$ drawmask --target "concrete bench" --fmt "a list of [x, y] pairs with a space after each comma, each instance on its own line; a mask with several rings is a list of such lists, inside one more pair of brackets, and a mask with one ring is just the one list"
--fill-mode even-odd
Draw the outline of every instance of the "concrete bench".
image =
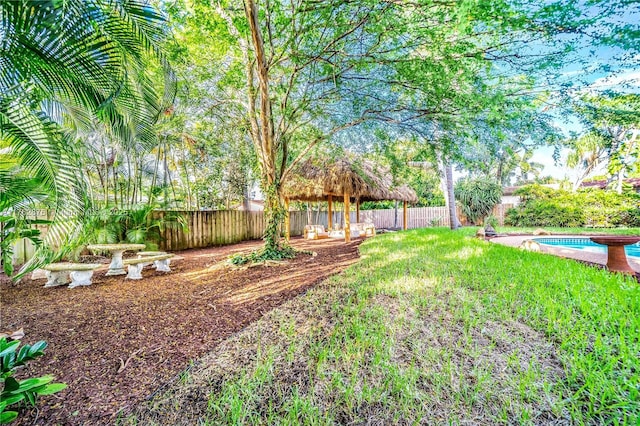
[[137, 258], [126, 259], [123, 263], [128, 266], [128, 273], [126, 278], [131, 279], [142, 279], [142, 271], [145, 265], [154, 264], [156, 268], [156, 271], [165, 272], [169, 272], [171, 271], [169, 267], [170, 260], [175, 254], [165, 254], [152, 256], [140, 256]]
[[167, 252], [161, 251], [142, 251], [136, 253], [138, 257], [138, 258], [156, 256], [169, 254]]
[[84, 286], [91, 285], [91, 280], [94, 270], [102, 266], [101, 264], [64, 263], [53, 263], [43, 267], [47, 280], [48, 280], [44, 287], [54, 287], [69, 284], [69, 277], [71, 281], [68, 288], [73, 288], [79, 286]]

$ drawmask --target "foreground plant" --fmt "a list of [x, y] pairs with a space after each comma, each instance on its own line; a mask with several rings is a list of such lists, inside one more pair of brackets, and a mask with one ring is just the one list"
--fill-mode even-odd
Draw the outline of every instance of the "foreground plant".
[[13, 377], [18, 368], [44, 354], [44, 350], [48, 344], [44, 341], [40, 341], [31, 346], [25, 344], [18, 350], [21, 340], [10, 340], [5, 337], [0, 337], [0, 380], [3, 384], [3, 388], [0, 394], [0, 424], [6, 424], [16, 419], [18, 415], [17, 411], [8, 410], [9, 406], [25, 401], [35, 407], [37, 397], [41, 395], [51, 395], [64, 389], [68, 386], [63, 383], [51, 383], [55, 377], [48, 375], [19, 381]]
[[271, 260], [282, 260], [295, 258], [298, 253], [310, 254], [305, 251], [299, 251], [287, 244], [281, 243], [278, 246], [272, 246], [268, 245], [258, 250], [245, 254], [237, 254], [230, 257], [229, 262], [234, 265], [241, 265], [258, 263], [262, 263]]

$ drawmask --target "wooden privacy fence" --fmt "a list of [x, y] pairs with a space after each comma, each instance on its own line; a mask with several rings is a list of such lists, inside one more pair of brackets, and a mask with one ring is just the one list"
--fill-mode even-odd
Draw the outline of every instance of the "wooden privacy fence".
[[[444, 207], [423, 207], [419, 208], [407, 208], [407, 227], [410, 229], [437, 226], [449, 226], [448, 208]], [[383, 228], [402, 228], [403, 224], [403, 214], [402, 207], [398, 209], [370, 210], [362, 210], [360, 213], [360, 222], [372, 222], [378, 229]], [[351, 214], [350, 217], [353, 223], [356, 219], [355, 214]]]
[[[162, 250], [181, 250], [189, 248], [199, 248], [236, 243], [242, 241], [262, 238], [265, 227], [263, 211], [254, 212], [221, 210], [219, 211], [174, 211], [170, 213], [182, 215], [186, 222], [188, 229], [184, 230], [179, 228], [167, 228], [162, 235], [162, 240], [159, 245]], [[450, 226], [447, 207], [421, 207], [408, 209], [408, 229], [436, 226]], [[383, 210], [361, 210], [360, 215], [360, 222], [372, 222], [378, 229], [402, 227], [402, 209], [387, 209]], [[303, 235], [304, 226], [310, 223], [327, 226], [328, 222], [327, 212], [305, 211], [290, 211], [291, 236]], [[495, 208], [493, 213], [502, 226], [507, 207], [500, 205]], [[339, 224], [344, 223], [342, 211], [333, 212], [333, 224]], [[159, 220], [168, 212], [156, 211], [153, 216]], [[356, 213], [351, 211], [350, 218], [352, 223], [356, 221]], [[458, 212], [459, 218], [462, 213]]]
[[[167, 227], [161, 234], [162, 239], [158, 247], [164, 250], [181, 250], [191, 248], [199, 248], [236, 243], [242, 241], [262, 238], [265, 228], [264, 213], [260, 211], [215, 210], [217, 211], [171, 211], [170, 214], [180, 214], [186, 222], [186, 230], [179, 227]], [[291, 236], [302, 235], [304, 227], [307, 223], [307, 212], [290, 212]], [[169, 212], [155, 211], [153, 215], [155, 219], [161, 219]]]
[[[160, 219], [169, 213], [182, 215], [186, 223], [186, 230], [179, 227], [167, 227], [161, 234], [160, 249], [172, 251], [193, 248], [199, 248], [236, 243], [242, 241], [262, 238], [265, 227], [263, 211], [257, 211], [215, 210], [217, 211], [153, 211], [153, 219]], [[436, 226], [450, 226], [447, 207], [420, 207], [408, 209], [408, 229]], [[361, 210], [360, 221], [373, 223], [378, 228], [402, 228], [402, 209], [387, 209], [385, 210]], [[327, 226], [329, 217], [325, 211], [294, 211], [290, 213], [291, 236], [303, 235], [304, 225], [309, 223]], [[26, 238], [15, 244], [13, 258], [15, 264], [21, 264], [30, 259], [34, 251], [32, 243]], [[506, 210], [513, 205], [497, 205], [493, 212], [501, 226], [503, 223]], [[342, 211], [333, 212], [333, 224], [344, 223]], [[350, 218], [352, 223], [356, 221], [356, 212], [351, 212]], [[46, 227], [40, 226], [44, 235]], [[459, 210], [458, 215], [465, 223]]]

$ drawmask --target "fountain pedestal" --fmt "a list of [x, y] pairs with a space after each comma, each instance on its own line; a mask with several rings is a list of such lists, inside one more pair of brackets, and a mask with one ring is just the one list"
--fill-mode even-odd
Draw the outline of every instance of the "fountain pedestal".
[[636, 243], [640, 241], [640, 237], [634, 236], [599, 236], [595, 237], [590, 237], [590, 240], [598, 244], [606, 245], [608, 248], [608, 253], [607, 268], [611, 271], [634, 275], [635, 271], [629, 266], [624, 248], [624, 246]]

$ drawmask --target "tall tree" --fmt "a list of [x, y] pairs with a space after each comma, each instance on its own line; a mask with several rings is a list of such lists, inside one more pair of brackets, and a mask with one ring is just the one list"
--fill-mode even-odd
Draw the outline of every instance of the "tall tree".
[[596, 95], [584, 95], [574, 103], [574, 111], [580, 118], [585, 129], [582, 135], [569, 142], [573, 149], [569, 156], [568, 161], [570, 165], [581, 166], [582, 172], [578, 179], [580, 181], [601, 164], [606, 168], [609, 184], [612, 184], [618, 193], [622, 193], [622, 184], [625, 176], [634, 166], [640, 153], [640, 95], [634, 93], [622, 94], [611, 92], [607, 92]]
[[[447, 120], [460, 120], [487, 108], [487, 99], [497, 100], [493, 88], [479, 82], [485, 76], [486, 58], [501, 51], [502, 37], [508, 29], [526, 30], [520, 19], [524, 16], [504, 3], [445, 4], [422, 1], [409, 4], [389, 2], [365, 1], [356, 4], [334, 0], [286, 4], [282, 2], [260, 3], [256, 0], [246, 0], [244, 4], [244, 24], [220, 5], [218, 12], [227, 22], [230, 33], [238, 38], [246, 69], [247, 109], [251, 134], [261, 167], [267, 199], [268, 230], [266, 243], [277, 246], [277, 225], [282, 214], [279, 187], [295, 165], [315, 144], [356, 125], [369, 125], [373, 122], [410, 128], [418, 121]], [[470, 15], [474, 17], [475, 23], [464, 22]], [[308, 130], [301, 135], [299, 122]], [[509, 78], [498, 77], [499, 83], [504, 84]], [[500, 21], [495, 18], [504, 15], [510, 18]], [[514, 83], [512, 91], [520, 90]]]
[[[500, 117], [508, 100], [527, 96], [530, 102], [536, 94], [549, 88], [540, 70], [557, 70], [572, 49], [572, 38], [579, 37], [594, 20], [591, 15], [564, 1], [541, 4], [537, 2], [487, 1], [442, 2], [430, 0], [407, 2], [367, 0], [348, 2], [341, 0], [302, 0], [290, 2], [255, 0], [243, 1], [241, 9], [236, 2], [192, 0], [184, 14], [197, 16], [217, 41], [205, 54], [214, 54], [215, 69], [226, 74], [214, 84], [224, 101], [238, 106], [237, 122], [246, 125], [256, 152], [267, 197], [268, 217], [267, 246], [278, 249], [278, 224], [283, 212], [279, 193], [281, 185], [298, 162], [321, 142], [328, 141], [350, 144], [367, 143], [361, 135], [385, 126], [422, 137], [452, 160], [479, 119], [495, 127], [500, 127]], [[428, 136], [438, 123], [449, 129], [445, 144]], [[618, 10], [622, 2], [610, 6], [597, 1], [592, 3], [604, 9], [601, 16], [605, 18]], [[603, 40], [621, 27], [613, 25], [596, 35]], [[238, 89], [243, 90], [243, 99], [237, 97]]]

